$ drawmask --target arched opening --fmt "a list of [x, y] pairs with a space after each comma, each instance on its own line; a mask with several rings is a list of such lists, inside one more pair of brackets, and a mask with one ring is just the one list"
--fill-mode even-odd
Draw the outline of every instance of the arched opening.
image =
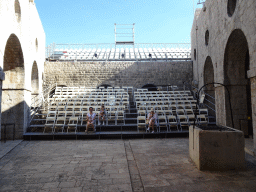
[[20, 23], [21, 17], [21, 11], [20, 4], [18, 0], [15, 0], [14, 9], [15, 7], [15, 15], [18, 23], [19, 21]]
[[[3, 69], [5, 73], [5, 80], [3, 81], [2, 98], [2, 103], [1, 124], [15, 124], [15, 138], [22, 138], [24, 129], [26, 125], [26, 121], [28, 114], [28, 106], [24, 100], [26, 92], [24, 88], [24, 81], [25, 77], [24, 68], [24, 61], [23, 54], [20, 42], [16, 35], [11, 34], [7, 41], [4, 54], [4, 60]], [[7, 130], [7, 138], [12, 138], [12, 132], [13, 130], [10, 126], [10, 130]]]
[[142, 88], [144, 89], [148, 89], [148, 91], [158, 91], [157, 86], [156, 86], [153, 84], [145, 84], [147, 85], [143, 85]]
[[234, 14], [236, 7], [237, 0], [228, 0], [227, 9], [228, 16], [230, 16], [230, 17]]
[[[209, 85], [208, 85], [204, 88], [204, 92], [207, 94], [205, 98], [205, 102], [204, 102], [208, 107], [209, 111], [209, 115], [214, 116], [215, 116], [215, 88], [213, 84]], [[206, 59], [204, 67], [204, 84], [213, 83], [214, 81], [214, 70], [212, 61], [210, 56], [209, 55]]]
[[34, 61], [32, 68], [31, 77], [31, 81], [32, 95], [35, 96], [39, 94], [39, 82], [38, 69], [36, 61]]
[[111, 85], [107, 84], [102, 84], [98, 86], [97, 85], [97, 89], [100, 87], [108, 88], [109, 87], [113, 87]]
[[[244, 34], [240, 29], [235, 29], [232, 33], [229, 38], [227, 43], [224, 58], [224, 72], [225, 84], [228, 86], [230, 93], [232, 112], [233, 114], [234, 128], [244, 131], [245, 136], [252, 135], [253, 130], [251, 121], [252, 117], [251, 98], [251, 88], [250, 81], [247, 77], [247, 72], [249, 69], [250, 61], [249, 54], [249, 50], [247, 40]], [[228, 126], [231, 126], [231, 117], [230, 108], [228, 104], [227, 95], [226, 93], [225, 105], [226, 103], [226, 121]]]
[[38, 51], [38, 41], [36, 37], [35, 43], [36, 51]]
[[63, 87], [61, 88], [66, 87], [68, 86], [64, 85], [58, 85], [57, 87], [55, 86], [50, 89], [49, 94], [49, 98], [53, 98], [54, 94], [55, 96], [56, 88], [59, 87]]
[[205, 34], [205, 45], [208, 46], [209, 42], [209, 30], [207, 30]]

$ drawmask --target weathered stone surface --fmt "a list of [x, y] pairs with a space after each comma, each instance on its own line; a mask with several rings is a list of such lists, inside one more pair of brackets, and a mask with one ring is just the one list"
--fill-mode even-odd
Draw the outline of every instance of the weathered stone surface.
[[[250, 88], [252, 80], [255, 76], [256, 60], [256, 48], [255, 44], [256, 36], [255, 28], [256, 18], [256, 10], [255, 12], [256, 1], [252, 0], [244, 1], [236, 1], [236, 6], [232, 7], [229, 3], [235, 1], [221, 0], [217, 1], [213, 0], [207, 0], [205, 3], [205, 9], [197, 9], [191, 31], [191, 45], [193, 65], [193, 79], [199, 82], [199, 88], [206, 83], [213, 82], [226, 84], [230, 92], [231, 103], [234, 122], [234, 128], [244, 131], [245, 136], [254, 134], [254, 139], [256, 132], [255, 116], [249, 111], [254, 110], [256, 104], [254, 99], [255, 93]], [[223, 125], [232, 126], [231, 113], [227, 91], [219, 85], [215, 85], [215, 96], [217, 123]], [[212, 69], [209, 72], [208, 61], [210, 57]], [[209, 32], [209, 41], [207, 45], [206, 40], [207, 31]], [[250, 124], [251, 118], [253, 122], [252, 129]], [[233, 7], [232, 14], [228, 12]], [[251, 103], [250, 101], [251, 94]]]
[[83, 86], [90, 87], [94, 87], [98, 86], [102, 84], [108, 84], [112, 86], [129, 86], [140, 87], [148, 83], [151, 83], [157, 85], [165, 85], [169, 84], [182, 85], [184, 81], [190, 82], [192, 78], [192, 63], [189, 61], [174, 61], [172, 62], [77, 62], [73, 63], [69, 62], [45, 62], [45, 86], [53, 86], [57, 83], [58, 85], [73, 86], [81, 87]]
[[[110, 192], [115, 191], [209, 191], [255, 191], [255, 184], [256, 178], [255, 174], [256, 160], [252, 156], [246, 155], [246, 169], [242, 171], [236, 170], [237, 171], [219, 172], [199, 171], [189, 157], [189, 142], [188, 138], [173, 138], [169, 139], [139, 139], [126, 141], [120, 140], [98, 140], [56, 141], [24, 141], [13, 149], [13, 150], [0, 159], [0, 191], [102, 191]], [[105, 153], [117, 162], [105, 162], [103, 158], [99, 162], [99, 157], [104, 157]], [[125, 156], [129, 153], [132, 153], [135, 159], [129, 162]], [[130, 164], [132, 168], [136, 168], [138, 174], [133, 174], [129, 169]], [[108, 173], [107, 170], [124, 170], [126, 171]], [[86, 160], [97, 160], [97, 164], [90, 162], [89, 164]]]
[[190, 126], [189, 131], [189, 151], [191, 159], [193, 160], [199, 170], [210, 170], [214, 171], [219, 170], [224, 171], [222, 170], [239, 169], [244, 169], [245, 165], [244, 136], [242, 131], [233, 131], [203, 130], [197, 127]]
[[[2, 107], [1, 112], [3, 113], [8, 111], [9, 117], [5, 114], [2, 115], [2, 121], [0, 124], [0, 134], [4, 131], [1, 128], [1, 124], [8, 122], [15, 123], [16, 127], [16, 138], [22, 138], [23, 132], [27, 127], [28, 116], [26, 104], [30, 107], [31, 91], [36, 92], [42, 91], [42, 76], [45, 58], [45, 33], [40, 19], [34, 1], [17, 0], [12, 2], [6, 1], [1, 1], [0, 12], [0, 22], [2, 26], [5, 26], [1, 32], [0, 41], [0, 50], [1, 54], [0, 61], [0, 77], [3, 89]], [[7, 135], [8, 139], [12, 138], [12, 133]], [[9, 126], [7, 131], [10, 132], [12, 128]], [[18, 119], [17, 114], [21, 117]], [[4, 135], [0, 135], [1, 139]], [[28, 94], [23, 92], [30, 92]], [[34, 63], [34, 68], [32, 67]]]

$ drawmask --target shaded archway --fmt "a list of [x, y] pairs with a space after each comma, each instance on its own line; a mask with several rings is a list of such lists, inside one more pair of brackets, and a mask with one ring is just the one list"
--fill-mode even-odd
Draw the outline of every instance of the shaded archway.
[[[211, 116], [215, 116], [215, 88], [213, 84], [206, 86], [204, 90], [205, 92], [206, 93], [210, 95], [211, 96], [206, 95], [205, 99], [205, 104], [209, 106], [209, 113]], [[204, 84], [213, 83], [214, 81], [214, 70], [212, 60], [210, 56], [209, 55], [206, 59], [204, 67]]]
[[[252, 116], [251, 103], [251, 94], [250, 81], [247, 77], [247, 72], [249, 69], [250, 60], [249, 55], [249, 50], [247, 40], [244, 34], [240, 29], [235, 29], [231, 34], [228, 40], [225, 51], [224, 60], [224, 76], [225, 84], [228, 85], [230, 93], [231, 103], [234, 122], [234, 128], [244, 131], [244, 135], [252, 134], [252, 124], [250, 120]], [[228, 126], [232, 125], [231, 124], [230, 108], [227, 102], [225, 102], [226, 106], [226, 121]], [[227, 101], [227, 94], [225, 100]]]
[[31, 82], [32, 94], [34, 95], [38, 95], [39, 93], [39, 80], [38, 73], [38, 69], [36, 61], [35, 60], [32, 67], [31, 76]]
[[109, 87], [113, 87], [111, 85], [107, 84], [102, 84], [98, 86], [97, 85], [97, 89], [100, 87], [104, 87], [105, 89]]
[[[11, 34], [7, 41], [4, 54], [4, 58], [3, 69], [5, 73], [5, 80], [3, 81], [2, 98], [2, 109], [1, 124], [15, 124], [15, 132], [16, 138], [22, 138], [26, 125], [26, 120], [24, 120], [28, 118], [28, 107], [24, 99], [26, 93], [25, 92], [24, 80], [25, 80], [24, 66], [24, 62], [23, 53], [20, 42], [16, 35]], [[12, 125], [7, 131], [7, 138], [12, 138], [13, 132]]]
[[157, 86], [156, 86], [153, 84], [146, 84], [142, 86], [142, 88], [147, 89], [149, 90], [147, 91], [158, 91]]

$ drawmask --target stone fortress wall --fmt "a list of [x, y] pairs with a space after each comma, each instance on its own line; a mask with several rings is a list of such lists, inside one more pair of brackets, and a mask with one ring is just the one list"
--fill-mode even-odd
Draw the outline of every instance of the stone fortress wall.
[[[256, 0], [206, 0], [204, 8], [196, 10], [195, 16], [191, 32], [191, 45], [193, 65], [193, 80], [197, 80], [199, 88], [205, 84], [213, 82], [226, 84], [230, 93], [231, 105], [235, 128], [243, 130], [246, 135], [254, 135], [256, 138], [256, 48], [255, 44], [256, 40]], [[208, 86], [205, 91], [215, 97], [217, 121], [218, 124], [232, 126], [231, 111], [229, 105], [227, 92], [223, 86], [218, 85]], [[254, 139], [255, 146], [256, 148], [256, 139]]]
[[192, 78], [192, 61], [183, 61], [161, 62], [127, 62], [123, 61], [121, 62], [53, 62], [45, 62], [44, 71], [44, 86], [55, 86], [55, 84], [67, 86], [78, 86], [94, 87], [98, 86], [102, 84], [107, 84], [113, 86], [131, 86], [139, 88], [148, 83], [156, 85], [168, 85], [166, 84], [182, 85], [184, 81], [191, 82]]
[[[1, 98], [0, 96], [1, 104], [1, 124], [15, 124], [16, 130], [16, 138], [22, 138], [24, 132], [28, 124], [30, 115], [29, 109], [31, 102], [31, 97], [32, 97], [38, 94], [42, 91], [42, 76], [45, 58], [45, 33], [39, 16], [36, 7], [34, 0], [0, 0], [0, 22], [2, 27], [0, 39], [0, 76]], [[7, 126], [7, 132], [11, 135], [13, 125]], [[4, 131], [0, 128], [0, 134]]]

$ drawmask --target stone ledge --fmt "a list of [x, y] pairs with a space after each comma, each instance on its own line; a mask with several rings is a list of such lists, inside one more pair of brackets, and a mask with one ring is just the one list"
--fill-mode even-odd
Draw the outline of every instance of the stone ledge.
[[252, 68], [252, 69], [247, 71], [247, 75], [249, 79], [250, 78], [256, 77], [256, 68]]

